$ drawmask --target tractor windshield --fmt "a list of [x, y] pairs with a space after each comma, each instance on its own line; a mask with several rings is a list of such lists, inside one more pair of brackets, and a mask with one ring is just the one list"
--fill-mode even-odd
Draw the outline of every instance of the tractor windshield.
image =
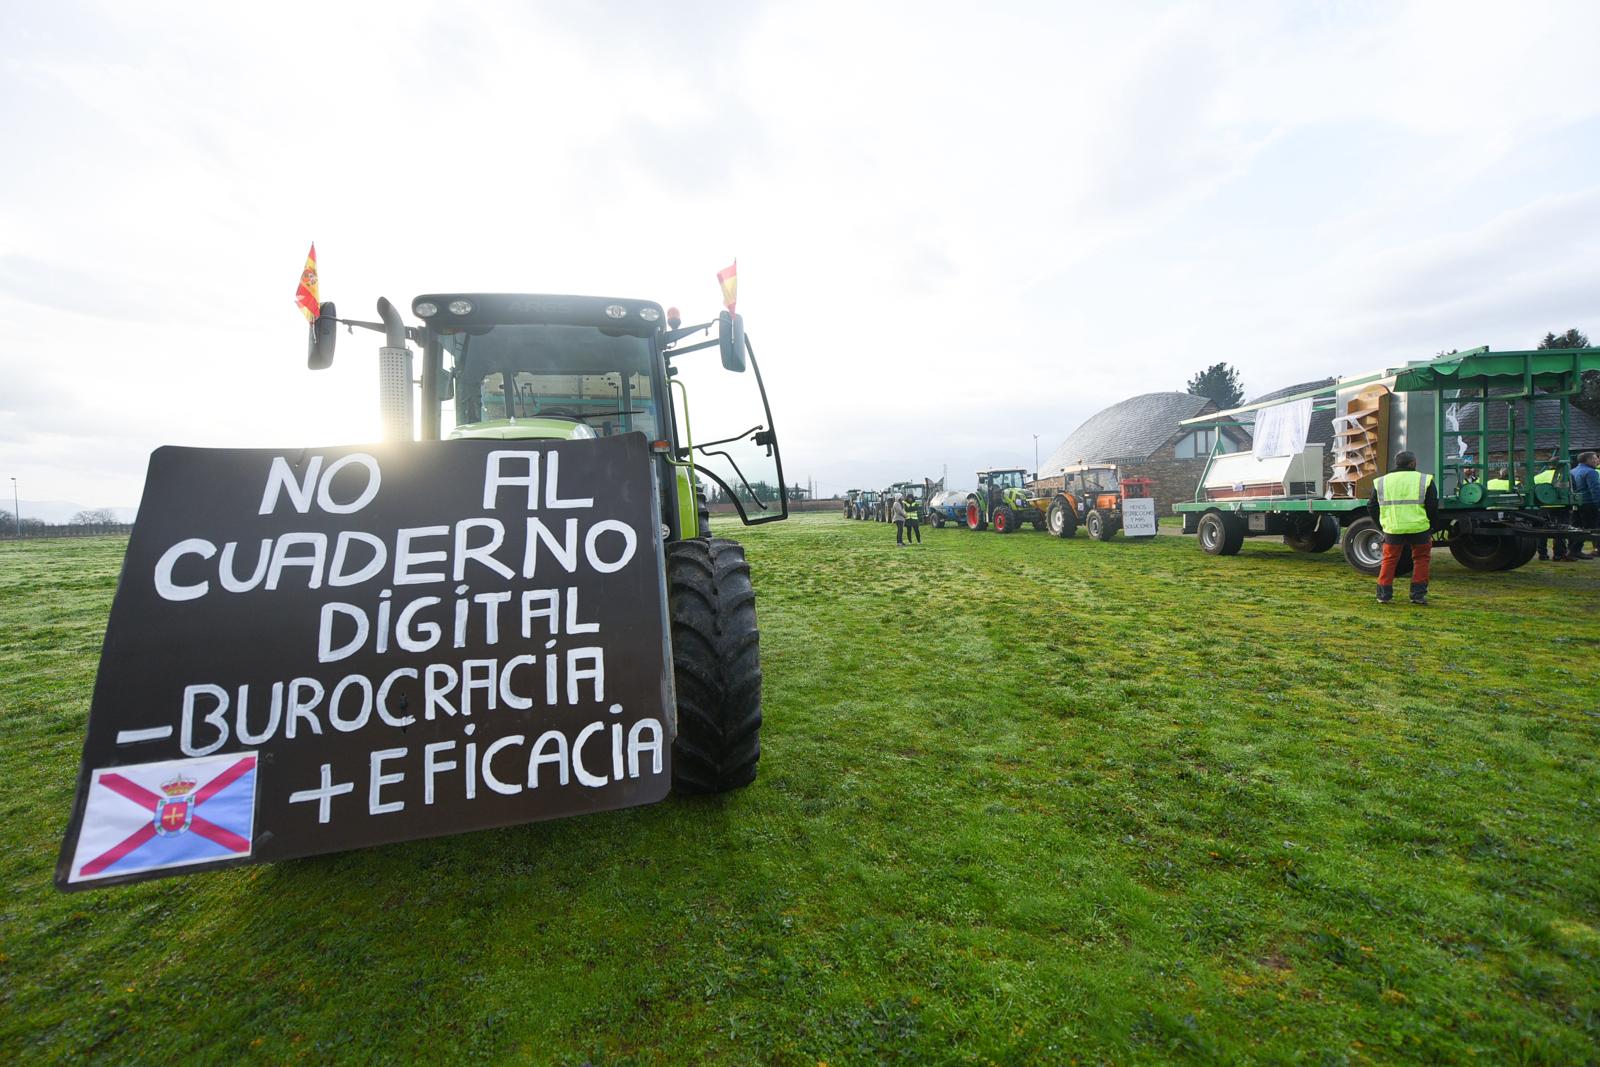
[[989, 471], [986, 476], [990, 485], [1000, 489], [1020, 489], [1024, 487], [1024, 472], [1017, 470]]
[[555, 324], [500, 325], [440, 331], [441, 349], [450, 356], [454, 372], [456, 425], [545, 418], [582, 424], [600, 436], [636, 431], [655, 439], [661, 436], [657, 388], [652, 373], [651, 345], [645, 337], [609, 334], [593, 327]]
[[1118, 477], [1116, 467], [1094, 468], [1072, 473], [1068, 477], [1070, 486], [1085, 492], [1112, 492], [1118, 489]]

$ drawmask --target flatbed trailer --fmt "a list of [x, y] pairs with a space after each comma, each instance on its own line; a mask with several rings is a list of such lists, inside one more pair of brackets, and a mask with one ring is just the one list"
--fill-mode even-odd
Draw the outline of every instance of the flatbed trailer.
[[[1236, 555], [1246, 537], [1279, 536], [1296, 551], [1324, 552], [1341, 542], [1346, 560], [1362, 574], [1376, 574], [1381, 560], [1382, 532], [1366, 511], [1373, 478], [1388, 471], [1389, 457], [1405, 449], [1418, 454], [1418, 468], [1432, 475], [1439, 496], [1440, 522], [1432, 532], [1435, 547], [1446, 548], [1461, 565], [1480, 571], [1513, 570], [1532, 559], [1542, 539], [1553, 536], [1593, 537], [1598, 531], [1573, 525], [1565, 518], [1574, 501], [1569, 478], [1571, 398], [1580, 392], [1583, 371], [1600, 370], [1600, 348], [1496, 352], [1481, 348], [1344, 380], [1325, 388], [1185, 420], [1181, 426], [1198, 429], [1245, 425], [1240, 417], [1266, 408], [1310, 400], [1312, 409], [1330, 411], [1347, 425], [1359, 428], [1354, 399], [1392, 396], [1390, 417], [1364, 434], [1372, 440], [1374, 459], [1370, 469], [1340, 468], [1349, 476], [1321, 488], [1321, 450], [1316, 451], [1314, 480], [1301, 453], [1271, 471], [1285, 470], [1281, 492], [1260, 492], [1264, 483], [1219, 483], [1213, 471], [1247, 469], [1251, 464], [1219, 452], [1224, 435], [1217, 437], [1193, 499], [1173, 505], [1184, 528], [1209, 555]], [[1477, 405], [1477, 426], [1451, 425], [1450, 409], [1465, 402]], [[1559, 422], [1540, 424], [1536, 401], [1558, 399]], [[1490, 466], [1508, 469], [1510, 489], [1488, 489]], [[1553, 480], [1535, 481], [1547, 463], [1538, 456], [1540, 451], [1555, 451]], [[1492, 428], [1488, 413], [1496, 404], [1505, 407], [1505, 426]], [[1558, 445], [1538, 445], [1540, 435], [1555, 435]], [[1334, 457], [1337, 465], [1349, 458], [1343, 451]], [[1452, 456], [1449, 437], [1459, 442]], [[1401, 572], [1411, 569], [1408, 553]]]

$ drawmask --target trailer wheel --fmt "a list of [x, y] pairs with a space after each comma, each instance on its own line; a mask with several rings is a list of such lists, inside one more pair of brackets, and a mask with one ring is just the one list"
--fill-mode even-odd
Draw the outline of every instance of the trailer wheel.
[[675, 541], [667, 546], [667, 569], [674, 676], [677, 697], [678, 733], [673, 745], [672, 768], [674, 791], [691, 794], [720, 793], [743, 786], [755, 779], [760, 750], [761, 676], [754, 590], [742, 546], [728, 539]]
[[1520, 537], [1515, 538], [1517, 549], [1503, 569], [1514, 570], [1524, 565], [1533, 559], [1536, 554], [1540, 544], [1540, 538]]
[[1201, 516], [1197, 528], [1197, 539], [1202, 550], [1211, 555], [1236, 555], [1242, 546], [1244, 531], [1242, 523], [1217, 511], [1209, 511]]
[[1076, 515], [1068, 502], [1062, 497], [1057, 497], [1050, 505], [1047, 515], [1047, 527], [1050, 533], [1062, 538], [1070, 538], [1075, 535], [1077, 527]]
[[1450, 553], [1461, 566], [1477, 571], [1498, 571], [1512, 569], [1520, 564], [1514, 562], [1522, 549], [1519, 542], [1530, 539], [1469, 534], [1452, 536], [1449, 542]]
[[[1365, 516], [1356, 520], [1345, 528], [1343, 539], [1343, 552], [1350, 565], [1359, 572], [1371, 576], [1377, 576], [1381, 567], [1384, 536], [1382, 529], [1374, 520]], [[1398, 577], [1411, 574], [1415, 563], [1408, 545], [1399, 558], [1396, 573]]]
[[1290, 530], [1283, 535], [1284, 543], [1296, 551], [1312, 553], [1326, 552], [1339, 542], [1340, 528], [1336, 519], [1329, 515], [1315, 516], [1315, 524], [1308, 530]]
[[975, 495], [968, 495], [966, 505], [966, 524], [969, 530], [980, 531], [987, 527], [987, 521], [984, 515], [978, 499]]
[[1008, 505], [1001, 504], [996, 507], [991, 517], [994, 530], [998, 533], [1007, 534], [1015, 531], [1017, 524], [1016, 514]]
[[943, 512], [937, 509], [930, 510], [929, 518], [932, 525], [936, 528], [942, 528], [945, 523]]

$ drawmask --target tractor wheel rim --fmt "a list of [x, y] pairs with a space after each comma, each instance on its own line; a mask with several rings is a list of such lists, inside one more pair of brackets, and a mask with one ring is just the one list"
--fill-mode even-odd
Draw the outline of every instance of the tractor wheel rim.
[[967, 509], [967, 521], [970, 526], [976, 526], [978, 519], [978, 509], [976, 504], [969, 503]]
[[1063, 525], [1063, 518], [1059, 509], [1051, 511], [1048, 517], [1048, 522], [1049, 528], [1052, 533], [1059, 534]]

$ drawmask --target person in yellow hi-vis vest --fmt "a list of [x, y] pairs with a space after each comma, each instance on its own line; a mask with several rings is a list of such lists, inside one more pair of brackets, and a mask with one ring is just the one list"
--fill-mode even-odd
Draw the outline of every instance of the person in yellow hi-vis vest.
[[[1587, 560], [1594, 557], [1582, 552], [1582, 539], [1570, 541], [1561, 534], [1539, 540], [1537, 554], [1540, 560], [1553, 560], [1557, 562]], [[1558, 452], [1551, 451], [1546, 469], [1535, 475], [1534, 484], [1550, 484], [1566, 488], [1570, 486], [1570, 474], [1564, 471], [1559, 472]], [[1564, 525], [1572, 521], [1571, 507], [1544, 505], [1554, 520]], [[1551, 540], [1554, 540], [1553, 557], [1551, 553]]]
[[1436, 487], [1431, 476], [1417, 471], [1415, 454], [1406, 450], [1394, 457], [1394, 470], [1374, 480], [1368, 511], [1385, 533], [1376, 594], [1379, 603], [1386, 604], [1392, 601], [1394, 580], [1400, 559], [1409, 546], [1414, 565], [1411, 576], [1410, 599], [1413, 604], [1426, 604], [1431, 564], [1431, 531], [1437, 520], [1439, 507]]

